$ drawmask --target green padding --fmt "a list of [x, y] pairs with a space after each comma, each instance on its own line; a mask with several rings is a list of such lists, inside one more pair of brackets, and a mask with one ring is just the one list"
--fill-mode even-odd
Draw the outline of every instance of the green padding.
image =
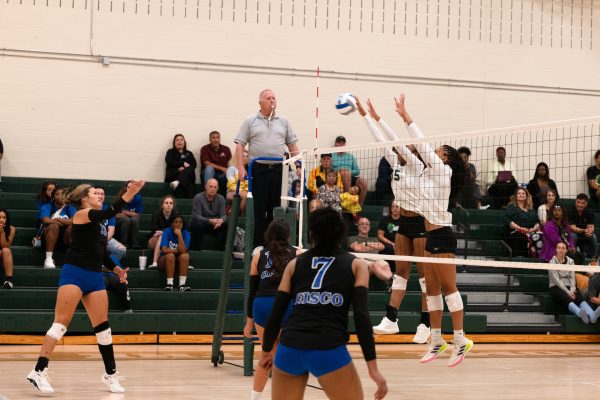
[[559, 322], [563, 327], [565, 333], [584, 333], [597, 334], [600, 330], [600, 322], [596, 322], [595, 324], [586, 324], [578, 317], [574, 315], [559, 315]]

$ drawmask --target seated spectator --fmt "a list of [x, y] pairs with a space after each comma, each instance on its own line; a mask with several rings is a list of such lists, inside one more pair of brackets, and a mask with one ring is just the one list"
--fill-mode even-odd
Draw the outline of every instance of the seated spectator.
[[535, 210], [545, 201], [546, 194], [550, 189], [554, 190], [558, 198], [558, 190], [555, 182], [550, 177], [549, 168], [547, 164], [541, 161], [536, 167], [536, 171], [533, 177], [526, 186], [532, 197]]
[[3, 267], [6, 278], [5, 282], [3, 284], [3, 288], [10, 289], [14, 287], [13, 278], [13, 258], [11, 246], [15, 236], [16, 230], [14, 226], [10, 225], [10, 216], [7, 210], [3, 209], [0, 209], [0, 262]]
[[[237, 189], [238, 175], [238, 170], [235, 166], [237, 162], [233, 162], [231, 166], [229, 166], [226, 172], [227, 182], [227, 195], [226, 193], [227, 206], [230, 206]], [[240, 201], [240, 215], [245, 216], [246, 203], [248, 192], [248, 179], [244, 179], [240, 181], [239, 191]], [[246, 172], [248, 168], [249, 158], [248, 151], [244, 149], [243, 156], [243, 164]]]
[[[104, 267], [102, 269], [104, 282], [107, 292], [112, 292], [116, 294], [119, 299], [122, 309], [126, 313], [133, 313], [130, 294], [127, 283], [121, 282], [119, 276]], [[118, 263], [117, 263], [120, 268], [126, 269]]]
[[40, 190], [36, 196], [35, 203], [38, 210], [38, 220], [40, 219], [39, 212], [44, 205], [51, 203], [52, 193], [56, 188], [56, 183], [52, 181], [45, 181], [42, 185]]
[[461, 202], [461, 206], [465, 208], [481, 208], [481, 199], [482, 197], [480, 187], [477, 183], [477, 173], [476, 168], [474, 164], [469, 162], [469, 159], [471, 155], [471, 152], [469, 148], [465, 146], [457, 148], [457, 151], [466, 164], [468, 176], [473, 188], [472, 190], [472, 194], [465, 194]]
[[221, 139], [220, 132], [216, 131], [212, 131], [209, 135], [209, 144], [202, 147], [200, 153], [201, 173], [203, 185], [211, 179], [215, 179], [218, 181], [219, 187], [225, 189], [227, 183], [226, 172], [232, 156], [231, 150], [228, 146], [221, 144]]
[[557, 192], [553, 189], [549, 189], [546, 193], [543, 203], [537, 208], [537, 213], [539, 222], [543, 227], [548, 219], [549, 212], [552, 206], [558, 201], [558, 197]]
[[174, 196], [168, 195], [161, 198], [161, 207], [152, 215], [151, 231], [148, 243], [148, 249], [153, 252], [152, 264], [147, 267], [151, 269], [157, 268], [160, 250], [161, 237], [164, 229], [170, 227], [174, 218], [178, 214], [175, 210], [176, 202]]
[[165, 177], [165, 183], [169, 183], [172, 191], [176, 194], [182, 193], [184, 197], [193, 197], [195, 190], [195, 177], [196, 160], [192, 152], [187, 149], [185, 138], [182, 134], [176, 134], [173, 139], [172, 148], [167, 151], [165, 157], [166, 168]]
[[[572, 238], [565, 211], [560, 204], [554, 204], [550, 210], [548, 220], [544, 226], [543, 230], [544, 242], [542, 249], [539, 255], [540, 258], [547, 262], [554, 256], [557, 244], [561, 242], [565, 243], [569, 253], [573, 253], [575, 250], [575, 246]], [[572, 255], [570, 258], [573, 259]]]
[[[570, 312], [578, 317], [586, 324], [590, 322], [584, 305], [580, 308], [581, 303], [584, 302], [581, 293], [576, 289], [575, 272], [563, 270], [548, 270], [549, 284], [549, 291], [552, 298]], [[558, 242], [554, 250], [555, 254], [548, 262], [554, 264], [574, 265], [574, 261], [567, 256], [567, 247], [564, 242]]]
[[594, 156], [595, 165], [589, 167], [586, 172], [590, 198], [592, 208], [596, 209], [600, 207], [600, 150], [597, 150]]
[[297, 197], [301, 196], [301, 186], [300, 181], [301, 180], [297, 179], [292, 182], [292, 183], [288, 196], [293, 197]]
[[[190, 242], [190, 234], [185, 228], [183, 217], [177, 215], [173, 220], [169, 228], [164, 229], [160, 242], [161, 254], [158, 264], [159, 269], [165, 270], [167, 279], [165, 291], [173, 291], [175, 269], [178, 268], [179, 274], [179, 291], [191, 291], [191, 287], [186, 285], [188, 269], [190, 262], [189, 248]], [[217, 186], [216, 180], [212, 179], [215, 183]]]
[[[365, 180], [360, 177], [360, 169], [355, 158], [352, 154], [344, 152], [337, 152], [332, 154], [332, 166], [341, 176], [343, 187], [343, 192], [348, 192], [352, 186], [357, 186], [360, 188], [359, 197], [359, 201], [360, 205], [364, 204], [367, 193], [367, 184]], [[335, 147], [344, 147], [346, 144], [346, 140], [344, 136], [338, 136], [335, 140]]]
[[378, 173], [375, 188], [375, 196], [374, 200], [375, 204], [383, 204], [385, 200], [389, 197], [393, 197], [393, 193], [391, 188], [392, 176], [391, 176], [393, 172], [390, 164], [385, 157], [381, 157], [378, 167]]
[[508, 245], [512, 248], [513, 256], [528, 257], [529, 255], [528, 243], [529, 245], [528, 235], [540, 231], [540, 225], [538, 221], [536, 212], [532, 208], [532, 201], [531, 196], [526, 189], [519, 188], [511, 198], [509, 203], [505, 211], [505, 221], [509, 232], [506, 238]]
[[501, 146], [496, 149], [496, 155], [497, 159], [489, 163], [487, 167], [487, 177], [488, 193], [492, 198], [492, 204], [491, 208], [496, 209], [500, 209], [505, 208], [510, 199], [511, 195], [514, 193], [518, 186], [516, 179], [514, 175], [516, 168], [511, 162], [506, 160], [506, 151], [504, 147]]
[[340, 195], [342, 211], [350, 216], [351, 221], [358, 222], [360, 212], [362, 211], [359, 198], [362, 189], [358, 186], [352, 186], [349, 192], [344, 192]]
[[316, 197], [313, 201], [316, 205], [312, 206], [311, 209], [315, 209], [312, 207], [326, 207], [334, 209], [336, 211], [341, 212], [342, 210], [340, 203], [341, 203], [341, 197], [340, 199], [341, 192], [340, 188], [336, 184], [339, 176], [335, 171], [331, 170], [327, 172], [326, 180], [325, 184], [320, 186], [317, 193]]
[[217, 193], [218, 189], [218, 182], [214, 179], [210, 179], [205, 186], [205, 190], [194, 197], [192, 206], [190, 230], [194, 237], [194, 243], [201, 244], [203, 235], [212, 235], [218, 237], [219, 247], [220, 251], [224, 248], [227, 229], [227, 217], [225, 211], [225, 201], [224, 197]]
[[[312, 169], [309, 173], [307, 183], [308, 189], [311, 195], [311, 200], [315, 198], [320, 187], [325, 184], [326, 180], [327, 173], [332, 170], [332, 154], [328, 153], [320, 155], [320, 165]], [[341, 177], [338, 173], [337, 176], [336, 185], [343, 191], [343, 185]]]
[[45, 242], [46, 254], [44, 264], [44, 268], [55, 268], [55, 264], [53, 258], [53, 253], [57, 244], [62, 245], [66, 248], [70, 244], [70, 239], [72, 223], [72, 219], [76, 211], [75, 208], [67, 203], [67, 188], [58, 188], [53, 191], [52, 196], [52, 201], [41, 208], [40, 213], [40, 219], [44, 226], [44, 231], [43, 238]]
[[384, 246], [383, 254], [395, 255], [395, 238], [400, 226], [401, 210], [399, 205], [396, 201], [392, 201], [389, 207], [389, 214], [381, 219], [378, 226], [377, 234], [377, 238]]
[[[141, 194], [137, 193], [131, 201], [124, 206], [121, 212], [116, 215], [116, 220], [117, 224], [116, 229], [116, 235], [119, 241], [128, 248], [136, 249], [140, 249], [139, 240], [139, 225], [140, 215], [144, 212], [143, 200]], [[116, 198], [120, 198], [127, 190], [132, 182], [128, 180], [117, 194]]]
[[[122, 258], [126, 255], [126, 247], [121, 243], [114, 238], [115, 228], [115, 217], [103, 221], [102, 225], [105, 231], [104, 232], [107, 238], [107, 248], [109, 256], [118, 264]], [[105, 191], [104, 187], [100, 186], [95, 186], [96, 193], [100, 202], [102, 203], [102, 209], [104, 210], [109, 208], [109, 204], [104, 204], [105, 196]], [[119, 280], [119, 278], [115, 273], [115, 277]]]
[[575, 208], [570, 209], [568, 212], [568, 217], [570, 230], [576, 235], [575, 245], [580, 251], [584, 253], [587, 258], [592, 259], [598, 255], [597, 248], [597, 239], [594, 232], [595, 232], [594, 214], [589, 210], [588, 205], [589, 204], [587, 195], [585, 193], [581, 193], [576, 196]]
[[594, 273], [589, 279], [587, 291], [587, 304], [590, 306], [591, 312], [585, 306], [581, 308], [585, 308], [591, 323], [596, 323], [600, 316], [600, 273]]
[[384, 245], [377, 238], [369, 236], [369, 233], [371, 225], [368, 219], [363, 217], [359, 219], [358, 224], [358, 234], [354, 236], [350, 236], [348, 239], [349, 248], [353, 251], [359, 253], [366, 253], [377, 254], [384, 250]]

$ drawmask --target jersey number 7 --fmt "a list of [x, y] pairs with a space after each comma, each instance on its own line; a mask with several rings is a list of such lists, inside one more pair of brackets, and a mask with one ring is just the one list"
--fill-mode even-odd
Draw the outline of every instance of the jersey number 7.
[[312, 262], [311, 269], [319, 269], [312, 283], [311, 289], [321, 289], [324, 277], [326, 273], [331, 266], [335, 260], [335, 257], [313, 257]]

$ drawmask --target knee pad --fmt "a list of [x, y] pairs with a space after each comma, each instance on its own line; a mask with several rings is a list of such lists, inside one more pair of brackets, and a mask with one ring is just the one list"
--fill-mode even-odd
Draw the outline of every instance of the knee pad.
[[436, 311], [443, 311], [443, 299], [441, 294], [434, 296], [427, 296], [427, 304], [428, 310], [429, 312]]
[[455, 312], [463, 310], [463, 302], [460, 294], [457, 290], [456, 292], [450, 294], [444, 297], [447, 305], [450, 312]]
[[427, 293], [426, 286], [426, 282], [424, 276], [423, 278], [419, 278], [419, 282], [422, 294], [423, 293]]
[[402, 277], [398, 275], [394, 275], [392, 284], [391, 289], [394, 290], [401, 290], [406, 291], [407, 287], [407, 280]]
[[99, 325], [94, 328], [98, 344], [101, 345], [108, 345], [112, 344], [112, 336], [110, 327], [108, 321], [105, 321]]
[[62, 324], [58, 323], [53, 323], [50, 329], [47, 331], [46, 335], [47, 335], [53, 338], [58, 341], [61, 339], [66, 332], [67, 331], [67, 327]]

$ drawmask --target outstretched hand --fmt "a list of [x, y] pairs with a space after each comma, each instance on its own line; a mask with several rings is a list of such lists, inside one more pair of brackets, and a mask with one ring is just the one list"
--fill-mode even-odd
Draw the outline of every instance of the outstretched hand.
[[367, 102], [368, 110], [370, 115], [374, 120], [378, 122], [380, 119], [380, 117], [376, 111], [370, 99], [368, 99]]
[[358, 112], [361, 116], [362, 117], [366, 116], [366, 112], [363, 106], [358, 97], [354, 95], [356, 105]]

